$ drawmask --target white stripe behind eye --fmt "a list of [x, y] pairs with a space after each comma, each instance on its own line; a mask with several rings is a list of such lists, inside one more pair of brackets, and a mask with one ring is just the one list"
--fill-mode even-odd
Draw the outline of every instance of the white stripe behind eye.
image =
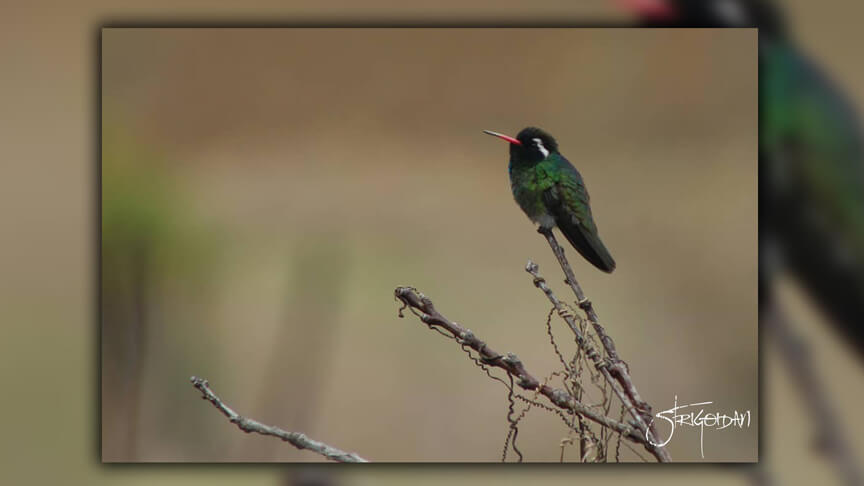
[[543, 141], [539, 138], [535, 138], [531, 139], [533, 140], [539, 151], [543, 154], [545, 160], [549, 155], [549, 152], [545, 147], [542, 142]]

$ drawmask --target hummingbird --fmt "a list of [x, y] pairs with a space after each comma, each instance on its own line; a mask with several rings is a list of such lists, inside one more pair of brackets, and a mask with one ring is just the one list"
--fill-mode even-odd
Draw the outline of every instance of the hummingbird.
[[520, 131], [515, 138], [485, 129], [484, 133], [500, 138], [508, 142], [510, 155], [509, 170], [512, 193], [519, 206], [533, 222], [538, 223], [540, 232], [551, 231], [556, 225], [573, 247], [587, 260], [600, 270], [610, 273], [615, 269], [616, 263], [599, 237], [597, 227], [593, 219], [587, 190], [579, 172], [559, 151], [557, 142], [550, 134], [536, 127], [527, 127]]
[[760, 115], [759, 168], [759, 283], [760, 312], [773, 303], [773, 286], [780, 269], [787, 270], [799, 280], [829, 318], [828, 322], [836, 328], [864, 361], [864, 230], [864, 138], [859, 116], [848, 96], [814, 60], [806, 54], [786, 24], [778, 4], [769, 0], [708, 0], [697, 2], [682, 0], [629, 0], [625, 6], [638, 14], [644, 27], [759, 27], [759, 107]]

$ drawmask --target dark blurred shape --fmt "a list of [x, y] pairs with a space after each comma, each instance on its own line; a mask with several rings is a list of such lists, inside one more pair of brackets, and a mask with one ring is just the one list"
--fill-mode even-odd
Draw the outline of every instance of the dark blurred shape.
[[844, 484], [855, 485], [864, 484], [864, 476], [849, 441], [845, 436], [843, 427], [835, 413], [822, 376], [816, 373], [816, 367], [806, 342], [796, 331], [779, 306], [770, 306], [761, 313], [761, 323], [769, 330], [778, 351], [783, 358], [789, 371], [789, 375], [799, 390], [802, 400], [811, 412], [812, 422], [810, 426], [813, 430], [814, 437], [812, 445], [815, 453], [829, 459]]
[[336, 479], [336, 475], [332, 472], [319, 467], [311, 466], [305, 466], [301, 468], [296, 468], [292, 467], [283, 477], [281, 484], [284, 486], [338, 486], [342, 483]]
[[[852, 104], [825, 73], [802, 52], [785, 27], [782, 16], [773, 2], [757, 0], [708, 0], [704, 1], [660, 0], [628, 3], [641, 17], [645, 26], [712, 27], [759, 27], [760, 153], [759, 181], [760, 310], [772, 303], [773, 286], [780, 269], [791, 271], [828, 316], [828, 320], [853, 348], [860, 360], [864, 360], [864, 328], [861, 324], [864, 313], [864, 154], [858, 117]], [[668, 7], [665, 12], [655, 6], [658, 1]]]
[[125, 133], [115, 129], [104, 132], [102, 190], [102, 343], [102, 400], [103, 426], [118, 438], [103, 441], [104, 459], [136, 460], [138, 455], [139, 430], [142, 374], [147, 365], [148, 350], [147, 345], [152, 323], [150, 317], [154, 290], [154, 269], [159, 258], [156, 247], [177, 233], [176, 219], [172, 218], [171, 205], [165, 201], [172, 197], [161, 193], [159, 176], [142, 161], [156, 158]]
[[618, 0], [624, 7], [633, 11], [642, 19], [643, 26], [648, 27], [726, 28], [730, 27], [747, 28], [759, 28], [760, 37], [767, 36], [776, 39], [784, 35], [785, 29], [784, 19], [774, 3], [762, 0]]
[[[156, 367], [170, 363], [176, 369], [183, 369], [188, 353], [181, 349], [162, 345], [155, 346], [166, 325], [165, 312], [170, 303], [166, 297], [191, 282], [207, 282], [213, 275], [212, 255], [218, 244], [189, 213], [174, 174], [165, 168], [171, 165], [154, 147], [143, 142], [116, 114], [109, 112], [103, 117], [109, 121], [102, 130], [101, 207], [101, 368], [102, 460], [108, 462], [140, 460], [145, 448], [142, 444], [147, 431], [145, 413], [164, 415], [162, 435], [166, 436], [176, 429], [171, 422], [177, 401], [183, 400], [179, 394], [167, 393], [159, 400], [160, 408], [147, 410], [145, 375]], [[199, 299], [206, 300], [208, 284], [194, 285], [196, 297], [186, 297], [183, 304], [190, 306]]]
[[[864, 356], [864, 333], [860, 324], [864, 311], [864, 162], [859, 121], [852, 104], [824, 73], [802, 53], [788, 32], [775, 5], [764, 0], [711, 0], [696, 2], [667, 0], [675, 15], [656, 16], [652, 11], [638, 10], [646, 26], [711, 27], [759, 27], [759, 85], [760, 121], [759, 174], [759, 265], [760, 321], [779, 351], [805, 405], [813, 418], [817, 436], [815, 442], [829, 460], [844, 484], [861, 484], [862, 476], [842, 427], [836, 418], [823, 384], [807, 351], [806, 341], [798, 335], [774, 297], [774, 287], [780, 272], [787, 269], [795, 275], [828, 316], [828, 320], [853, 348], [860, 361]], [[753, 479], [760, 484], [771, 481], [764, 466]]]

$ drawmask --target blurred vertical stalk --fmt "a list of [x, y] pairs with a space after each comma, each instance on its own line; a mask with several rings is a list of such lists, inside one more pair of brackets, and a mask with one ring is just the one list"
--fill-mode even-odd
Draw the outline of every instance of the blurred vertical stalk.
[[768, 305], [761, 313], [768, 337], [773, 341], [794, 385], [798, 392], [812, 422], [811, 426], [815, 431], [815, 449], [832, 463], [833, 468], [843, 484], [851, 486], [864, 485], [864, 479], [858, 462], [830, 403], [830, 398], [818, 374], [805, 341], [795, 330], [778, 305]]
[[[287, 275], [282, 323], [275, 334], [259, 401], [259, 410], [272, 417], [287, 416], [286, 427], [312, 434], [322, 386], [327, 378], [327, 366], [331, 363], [332, 339], [335, 334], [345, 292], [345, 271], [349, 262], [344, 233], [316, 233], [302, 236], [292, 255], [293, 271]], [[289, 450], [274, 442], [262, 443], [263, 453], [275, 458]], [[302, 390], [302, 399], [298, 399], [296, 390]]]
[[[166, 337], [162, 314], [170, 303], [172, 294], [186, 285], [195, 284], [195, 297], [203, 300], [207, 287], [199, 283], [212, 281], [214, 251], [220, 243], [210, 230], [199, 224], [183, 194], [184, 189], [172, 165], [156, 153], [152, 145], [141, 142], [118, 114], [108, 110], [103, 113], [102, 155], [101, 256], [102, 418], [102, 448], [104, 461], [136, 461], [154, 456], [146, 438], [171, 433], [171, 424], [156, 417], [172, 409], [170, 393], [153, 393], [144, 387], [147, 373], [162, 372], [172, 364], [179, 368], [189, 354], [174, 345], [177, 334]], [[185, 298], [168, 320], [173, 331], [183, 327], [183, 321], [175, 317], [181, 309], [191, 309], [191, 299]], [[159, 360], [149, 359], [152, 352], [158, 353]]]
[[[114, 417], [111, 428], [116, 427], [123, 431], [108, 430], [116, 438], [106, 447], [112, 449], [104, 457], [112, 460], [133, 461], [138, 457], [138, 434], [141, 382], [147, 354], [147, 340], [149, 327], [150, 271], [150, 250], [142, 243], [129, 253], [122, 265], [117, 259], [111, 262], [113, 275], [110, 284], [103, 284], [103, 314], [102, 318], [103, 352], [102, 374], [103, 378], [103, 413]], [[125, 274], [127, 278], [117, 278]]]
[[134, 461], [137, 457], [140, 394], [142, 375], [146, 354], [149, 320], [148, 306], [149, 290], [149, 264], [148, 251], [147, 247], [141, 247], [133, 258], [131, 280], [132, 312], [129, 318], [129, 326], [127, 332], [128, 355], [124, 380], [127, 390], [124, 396], [128, 428], [125, 447], [127, 458]]

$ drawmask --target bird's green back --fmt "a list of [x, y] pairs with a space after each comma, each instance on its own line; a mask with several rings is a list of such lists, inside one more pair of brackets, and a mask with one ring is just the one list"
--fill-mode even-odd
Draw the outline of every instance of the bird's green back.
[[589, 202], [589, 197], [582, 178], [580, 174], [567, 159], [555, 151], [549, 155], [546, 159], [535, 164], [523, 163], [511, 160], [510, 167], [511, 188], [515, 199], [522, 209], [533, 219], [547, 212], [543, 199], [543, 194], [550, 189], [558, 188], [560, 196], [568, 209], [589, 232], [596, 232], [596, 227], [592, 217]]
[[860, 140], [860, 127], [846, 100], [840, 99], [830, 81], [793, 47], [784, 42], [767, 42], [760, 46], [761, 151], [768, 159], [765, 174], [777, 190], [800, 192], [786, 196], [811, 198], [816, 201], [827, 224], [843, 229], [864, 252], [864, 154]]

